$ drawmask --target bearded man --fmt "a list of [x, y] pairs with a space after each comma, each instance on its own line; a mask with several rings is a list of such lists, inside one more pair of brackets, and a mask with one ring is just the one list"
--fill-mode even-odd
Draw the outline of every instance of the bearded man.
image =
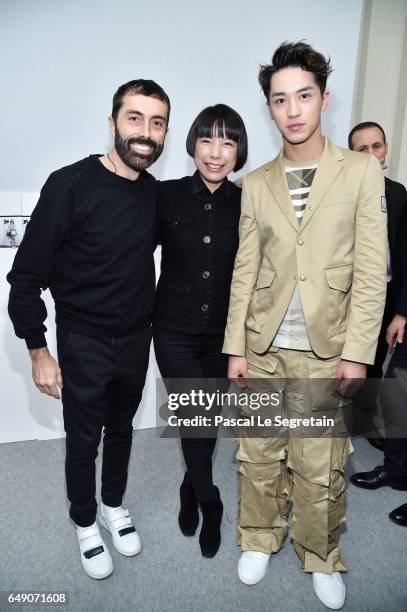
[[[123, 84], [115, 93], [109, 125], [114, 141], [114, 147], [105, 155], [91, 155], [80, 161], [53, 172], [45, 183], [8, 277], [10, 285], [9, 313], [17, 336], [25, 340], [32, 360], [33, 380], [40, 391], [58, 399], [62, 388], [63, 417], [66, 434], [66, 479], [71, 518], [76, 526], [82, 562], [85, 572], [94, 579], [105, 578], [113, 572], [112, 558], [101, 537], [96, 519], [97, 505], [95, 498], [95, 461], [102, 432], [104, 428], [100, 521], [112, 535], [114, 548], [126, 556], [137, 555], [142, 545], [128, 513], [121, 505], [126, 486], [128, 465], [132, 440], [132, 422], [142, 395], [148, 364], [155, 285], [154, 253], [156, 218], [156, 190], [154, 178], [145, 171], [162, 153], [170, 111], [170, 101], [163, 89], [153, 81], [140, 79]], [[48, 286], [55, 302], [57, 333], [58, 363], [48, 351], [44, 324], [47, 314], [40, 292]]]

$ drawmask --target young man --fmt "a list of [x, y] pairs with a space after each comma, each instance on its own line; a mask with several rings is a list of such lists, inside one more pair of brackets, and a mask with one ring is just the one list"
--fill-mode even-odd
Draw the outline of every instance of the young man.
[[[66, 438], [66, 478], [71, 517], [76, 525], [83, 567], [89, 576], [98, 579], [107, 577], [113, 570], [111, 555], [101, 537], [96, 521], [95, 478], [95, 460], [102, 432], [104, 428], [100, 522], [113, 536], [113, 544], [120, 553], [130, 557], [141, 550], [140, 540], [128, 513], [121, 505], [127, 482], [127, 472], [132, 440], [132, 421], [140, 402], [148, 364], [155, 285], [154, 253], [156, 220], [156, 194], [155, 179], [145, 171], [162, 153], [171, 108], [168, 96], [154, 81], [141, 79], [128, 82], [119, 88], [113, 98], [113, 108], [109, 123], [115, 145], [107, 155], [93, 155], [52, 173], [45, 184], [8, 277], [11, 285], [9, 311], [17, 336], [25, 340], [31, 357], [34, 382], [41, 392], [57, 398], [61, 387]], [[40, 294], [48, 286], [55, 301], [59, 365], [47, 349], [44, 324], [47, 314]]]
[[[282, 136], [283, 148], [278, 157], [245, 177], [240, 225], [240, 244], [234, 268], [224, 350], [229, 356], [229, 377], [243, 387], [249, 378], [282, 378], [284, 411], [300, 413], [341, 405], [333, 389], [333, 381], [325, 385], [325, 395], [309, 396], [310, 379], [337, 379], [337, 389], [344, 391], [352, 379], [366, 377], [366, 364], [373, 363], [384, 303], [386, 278], [386, 216], [381, 207], [381, 197], [384, 191], [383, 178], [379, 165], [374, 158], [338, 148], [320, 133], [321, 112], [327, 108], [329, 97], [325, 82], [331, 71], [329, 61], [304, 42], [282, 44], [276, 51], [271, 64], [261, 68], [259, 78], [271, 116]], [[345, 588], [339, 572], [347, 570], [336, 542], [340, 525], [344, 520], [344, 466], [352, 448], [348, 438], [287, 436], [267, 438], [242, 438], [237, 456], [239, 463], [239, 505], [238, 538], [243, 550], [238, 569], [240, 579], [247, 584], [255, 584], [265, 575], [270, 555], [281, 547], [288, 530], [288, 502], [293, 501], [291, 536], [305, 571], [313, 573], [314, 590], [321, 601], [333, 610], [341, 607], [345, 599]]]
[[[397, 347], [389, 366], [386, 378], [394, 378], [397, 367], [405, 376], [407, 351], [404, 339], [407, 310], [407, 283], [402, 284], [406, 274], [407, 238], [407, 192], [403, 185], [385, 177], [385, 190], [388, 215], [388, 236], [389, 250], [386, 303], [376, 356], [375, 364], [371, 372], [372, 377], [381, 378], [381, 368], [386, 356], [388, 345], [392, 346], [397, 340]], [[384, 452], [384, 463], [370, 471], [352, 474], [351, 480], [356, 486], [367, 489], [377, 489], [387, 485], [397, 489], [407, 490], [407, 439], [390, 437], [385, 440], [374, 440], [374, 445], [378, 445]], [[354, 126], [349, 135], [349, 149], [369, 153], [377, 158], [383, 169], [385, 168], [388, 145], [383, 128], [375, 122], [365, 122]], [[387, 402], [385, 406], [386, 411], [404, 413], [405, 392], [401, 393], [399, 399], [394, 393], [387, 393], [388, 385], [382, 391], [382, 400]], [[407, 503], [389, 513], [390, 518], [398, 524], [407, 525]]]

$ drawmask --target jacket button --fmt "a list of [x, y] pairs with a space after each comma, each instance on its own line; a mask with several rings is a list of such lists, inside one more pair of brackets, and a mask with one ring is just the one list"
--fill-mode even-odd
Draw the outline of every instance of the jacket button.
[[257, 480], [260, 481], [262, 481], [262, 476], [258, 475], [260, 476], [257, 476]]
[[172, 227], [177, 227], [178, 225], [178, 221], [173, 221], [172, 223]]
[[301, 246], [304, 244], [304, 240], [300, 238], [300, 239], [297, 240], [297, 244]]
[[212, 206], [211, 208], [211, 203], [206, 203], [204, 206], [204, 208], [206, 211], [211, 210]]
[[206, 312], [208, 309], [208, 304], [204, 304], [201, 306], [201, 310], [202, 312]]
[[205, 279], [209, 278], [210, 274], [210, 272], [208, 271], [204, 271], [202, 275], [204, 279]]
[[211, 241], [211, 237], [207, 235], [203, 237], [203, 241], [205, 244], [209, 244]]
[[301, 281], [305, 281], [307, 279], [306, 275], [302, 274], [299, 276], [299, 278]]

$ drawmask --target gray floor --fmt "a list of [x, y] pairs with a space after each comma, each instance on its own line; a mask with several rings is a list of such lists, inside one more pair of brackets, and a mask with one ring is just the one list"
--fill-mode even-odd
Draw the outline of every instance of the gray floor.
[[[234, 523], [236, 516], [236, 469], [234, 463], [235, 446], [229, 439], [221, 439], [218, 445], [215, 467], [216, 481], [221, 490], [226, 512], [222, 528], [222, 546], [215, 559], [205, 559], [200, 555], [198, 538], [185, 538], [179, 532], [177, 522], [178, 488], [183, 472], [178, 440], [158, 439], [154, 430], [135, 432], [128, 487], [124, 505], [130, 509], [143, 542], [142, 553], [134, 558], [124, 558], [111, 547], [115, 571], [107, 580], [95, 581], [87, 577], [81, 568], [74, 529], [67, 519], [63, 471], [64, 440], [0, 444], [0, 543], [0, 591], [66, 591], [69, 596], [68, 611], [105, 612], [126, 610], [194, 612], [265, 611], [282, 609], [286, 612], [327, 610], [314, 596], [310, 576], [303, 573], [289, 540], [282, 551], [272, 557], [266, 579], [252, 588], [239, 583], [236, 568], [240, 552], [234, 541]], [[407, 501], [407, 494], [387, 488], [374, 492], [360, 490], [350, 485], [348, 492], [347, 527], [341, 538], [341, 546], [350, 571], [345, 577], [348, 596], [344, 610], [358, 612], [407, 611], [407, 529], [390, 523], [387, 515], [393, 508]], [[354, 441], [355, 452], [349, 463], [348, 473], [371, 468], [381, 462], [381, 454], [362, 439]], [[58, 610], [56, 606], [2, 605], [0, 610]]]

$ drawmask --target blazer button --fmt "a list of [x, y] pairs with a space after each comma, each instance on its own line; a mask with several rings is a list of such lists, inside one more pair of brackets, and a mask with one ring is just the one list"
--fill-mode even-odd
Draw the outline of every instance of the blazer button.
[[178, 225], [178, 221], [173, 221], [172, 223], [172, 227], [177, 227]]
[[305, 281], [307, 279], [306, 275], [301, 274], [299, 277], [299, 278], [301, 281]]
[[208, 309], [208, 304], [204, 304], [201, 306], [201, 310], [202, 312], [206, 312]]
[[210, 272], [208, 271], [204, 271], [202, 275], [203, 278], [205, 279], [209, 278], [210, 274]]
[[297, 240], [297, 244], [301, 246], [304, 244], [304, 240], [300, 238], [300, 239]]
[[211, 210], [211, 203], [206, 203], [204, 206], [204, 208], [206, 211]]
[[207, 235], [203, 237], [203, 241], [205, 244], [209, 244], [211, 241], [211, 237]]

